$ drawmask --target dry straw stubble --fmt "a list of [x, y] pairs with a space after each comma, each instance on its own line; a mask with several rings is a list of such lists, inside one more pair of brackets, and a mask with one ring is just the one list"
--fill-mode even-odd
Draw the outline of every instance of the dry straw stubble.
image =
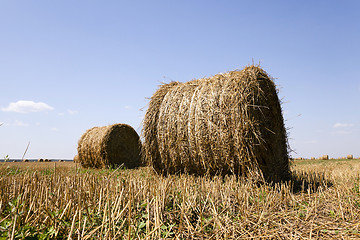
[[109, 166], [118, 166], [124, 164], [125, 167], [130, 168], [134, 168], [141, 165], [141, 143], [138, 135], [134, 129], [130, 126], [125, 124], [114, 124], [108, 126], [98, 127], [94, 127], [88, 130], [83, 134], [78, 143], [78, 160], [83, 167], [102, 168]]
[[259, 167], [266, 178], [272, 180], [286, 179], [289, 175], [288, 144], [281, 108], [275, 84], [265, 71], [257, 66], [250, 66], [240, 71], [233, 71], [207, 78], [195, 80], [185, 83], [175, 82], [161, 86], [151, 99], [145, 116], [143, 133], [145, 154], [148, 165], [153, 166], [156, 171], [165, 174], [182, 172], [200, 175], [209, 174], [242, 174]]

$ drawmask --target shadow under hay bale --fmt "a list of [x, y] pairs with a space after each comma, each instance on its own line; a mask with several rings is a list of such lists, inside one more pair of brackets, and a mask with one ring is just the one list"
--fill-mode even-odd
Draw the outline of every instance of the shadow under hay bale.
[[199, 175], [211, 174], [209, 175], [245, 174], [252, 170], [260, 170], [267, 180], [276, 181], [289, 178], [290, 174], [289, 165], [287, 137], [283, 119], [281, 107], [275, 84], [265, 71], [256, 66], [250, 66], [240, 71], [233, 71], [207, 78], [183, 83], [174, 82], [161, 86], [157, 92], [151, 97], [150, 104], [145, 116], [143, 133], [144, 139], [144, 153], [147, 164], [151, 166], [159, 173], [165, 174], [178, 173], [187, 173]]
[[298, 172], [292, 172], [289, 183], [293, 192], [295, 193], [302, 192], [314, 192], [318, 191], [319, 187], [323, 187], [326, 188], [331, 187], [335, 184], [330, 180], [330, 177], [324, 172], [310, 172], [300, 171]]
[[83, 167], [98, 168], [102, 168], [110, 166], [115, 167], [124, 164], [125, 167], [130, 168], [134, 168], [141, 165], [141, 144], [139, 136], [131, 126], [124, 124], [116, 124], [102, 127], [95, 127], [88, 130], [83, 134], [78, 143], [78, 159], [74, 158], [74, 162], [79, 162]]

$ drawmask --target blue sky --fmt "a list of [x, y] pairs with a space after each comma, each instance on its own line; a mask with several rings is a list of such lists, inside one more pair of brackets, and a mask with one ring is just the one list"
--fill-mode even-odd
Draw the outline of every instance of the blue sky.
[[88, 128], [116, 123], [126, 123], [132, 126], [140, 133], [142, 120], [148, 104], [148, 100], [162, 82], [178, 81], [182, 82], [244, 67], [252, 62], [259, 63], [272, 76], [279, 87], [283, 105], [285, 123], [288, 128], [291, 148], [295, 150], [294, 157], [317, 157], [327, 153], [332, 157], [340, 157], [349, 154], [360, 156], [360, 113], [359, 109], [360, 99], [360, 5], [359, 1], [334, 1], [330, 0], [308, 1], [117, 1], [0, 1], [0, 124], [0, 159], [7, 155], [13, 158], [21, 158], [29, 141], [30, 143], [26, 158], [72, 158], [76, 153], [78, 139]]

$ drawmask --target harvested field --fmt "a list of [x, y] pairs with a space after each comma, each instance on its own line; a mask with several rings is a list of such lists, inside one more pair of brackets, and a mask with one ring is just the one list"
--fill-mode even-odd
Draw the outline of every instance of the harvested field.
[[19, 239], [26, 237], [60, 239], [69, 238], [78, 239], [242, 239], [355, 239], [360, 237], [360, 160], [308, 160], [294, 161], [291, 167], [293, 173], [292, 182], [272, 185], [265, 183], [260, 183], [255, 179], [230, 177], [200, 177], [184, 175], [159, 176], [146, 167], [132, 170], [114, 169], [84, 169], [72, 162], [22, 163], [0, 163], [0, 237]]

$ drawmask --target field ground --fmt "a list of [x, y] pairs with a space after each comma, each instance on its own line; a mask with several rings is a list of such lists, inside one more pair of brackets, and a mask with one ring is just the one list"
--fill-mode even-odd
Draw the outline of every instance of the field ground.
[[56, 162], [0, 163], [0, 239], [181, 239], [360, 239], [360, 160], [297, 160], [292, 163], [293, 178], [291, 182], [273, 185], [261, 183], [257, 176], [246, 179], [233, 177], [197, 177], [184, 175], [164, 177], [156, 175], [148, 168], [140, 168], [135, 170], [115, 169], [95, 170], [83, 169], [72, 162]]

